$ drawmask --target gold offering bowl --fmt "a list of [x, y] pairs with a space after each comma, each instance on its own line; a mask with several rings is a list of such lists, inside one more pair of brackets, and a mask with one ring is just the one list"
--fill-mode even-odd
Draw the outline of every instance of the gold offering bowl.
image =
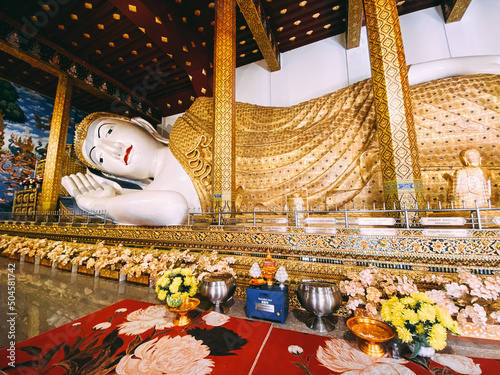
[[197, 308], [200, 302], [200, 300], [196, 298], [186, 298], [179, 306], [175, 308], [167, 306], [167, 309], [171, 312], [176, 313], [176, 316], [173, 322], [174, 326], [185, 326], [191, 322], [191, 317], [189, 316], [189, 312]]
[[387, 342], [395, 336], [395, 333], [393, 329], [382, 321], [368, 317], [356, 316], [358, 317], [353, 317], [347, 320], [347, 326], [358, 338], [358, 345], [361, 351], [373, 357], [382, 357], [385, 355], [385, 351], [380, 343]]

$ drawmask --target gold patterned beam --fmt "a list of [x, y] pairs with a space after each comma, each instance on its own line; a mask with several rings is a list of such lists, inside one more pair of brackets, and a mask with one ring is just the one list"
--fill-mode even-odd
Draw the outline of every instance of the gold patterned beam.
[[280, 53], [266, 15], [261, 4], [261, 0], [237, 0], [240, 10], [244, 17], [262, 54], [271, 72], [280, 70]]
[[215, 22], [214, 73], [214, 124], [213, 165], [214, 169], [213, 180], [213, 205], [216, 210], [230, 211], [234, 205], [235, 196], [234, 192], [235, 180], [235, 138], [234, 134], [235, 124], [235, 81], [236, 59], [236, 3], [232, 0], [220, 0], [216, 1]]
[[418, 205], [423, 208], [424, 201], [418, 150], [408, 75], [408, 68], [406, 64], [398, 13], [394, 0], [364, 0], [369, 43], [375, 105], [377, 130], [379, 141], [385, 200], [389, 207], [402, 207], [405, 203], [408, 208], [412, 208]]
[[445, 23], [450, 23], [460, 21], [465, 13], [468, 7], [472, 0], [442, 0], [442, 7]]
[[349, 0], [348, 3], [347, 32], [346, 30], [346, 49], [349, 49], [359, 47], [363, 16], [363, 5], [362, 0]]
[[45, 211], [52, 211], [57, 209], [57, 205], [62, 175], [62, 166], [65, 154], [65, 148], [70, 118], [71, 99], [73, 82], [71, 78], [67, 75], [60, 75], [56, 94], [48, 144], [41, 198], [41, 208]]

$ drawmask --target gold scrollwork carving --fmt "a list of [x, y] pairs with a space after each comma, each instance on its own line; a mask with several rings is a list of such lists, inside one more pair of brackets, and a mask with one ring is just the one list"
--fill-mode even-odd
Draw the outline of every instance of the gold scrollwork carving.
[[195, 146], [185, 154], [188, 161], [188, 166], [192, 169], [194, 177], [199, 179], [201, 183], [207, 186], [210, 184], [210, 179], [209, 177], [212, 170], [212, 165], [206, 160], [212, 160], [211, 155], [210, 146], [213, 138], [208, 138], [204, 135], [201, 135], [199, 140]]

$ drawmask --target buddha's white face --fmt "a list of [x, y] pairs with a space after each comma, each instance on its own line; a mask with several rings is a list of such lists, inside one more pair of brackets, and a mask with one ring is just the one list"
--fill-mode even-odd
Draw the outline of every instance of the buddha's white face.
[[112, 118], [103, 118], [92, 123], [88, 130], [88, 134], [83, 147], [83, 153], [86, 159], [99, 170], [115, 175], [135, 179], [142, 179], [152, 177], [153, 164], [155, 159], [155, 155], [158, 150], [165, 146], [156, 140], [145, 130], [137, 125], [120, 119]]

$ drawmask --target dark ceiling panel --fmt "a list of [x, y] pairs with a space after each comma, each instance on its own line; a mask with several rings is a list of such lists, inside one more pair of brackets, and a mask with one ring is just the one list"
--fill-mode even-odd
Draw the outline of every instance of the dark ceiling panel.
[[[65, 5], [37, 0], [1, 1], [0, 14], [3, 18], [25, 26], [29, 34], [41, 36], [62, 50], [67, 52], [131, 90], [142, 91], [166, 116], [186, 110], [192, 102], [195, 93], [183, 59], [182, 64], [173, 60], [169, 55], [168, 44], [184, 47], [185, 60], [197, 65], [198, 60], [213, 61], [215, 0], [140, 0], [140, 4], [147, 7], [155, 16], [155, 20], [148, 19], [149, 24], [160, 23], [166, 28], [175, 24], [176, 35], [174, 39], [162, 44], [160, 35], [140, 30], [139, 17], [134, 20], [127, 5], [106, 0], [69, 0]], [[261, 0], [281, 53], [345, 32], [348, 0]], [[1, 52], [0, 74], [46, 95], [54, 96], [58, 79], [6, 54]], [[236, 30], [237, 48], [237, 67], [261, 60], [262, 56], [243, 16], [238, 9]], [[109, 108], [110, 104], [101, 98], [94, 97], [80, 88], [76, 88], [74, 95], [87, 112]], [[396, 0], [400, 15], [440, 5], [440, 0]], [[205, 72], [209, 83], [211, 80], [211, 62]]]

